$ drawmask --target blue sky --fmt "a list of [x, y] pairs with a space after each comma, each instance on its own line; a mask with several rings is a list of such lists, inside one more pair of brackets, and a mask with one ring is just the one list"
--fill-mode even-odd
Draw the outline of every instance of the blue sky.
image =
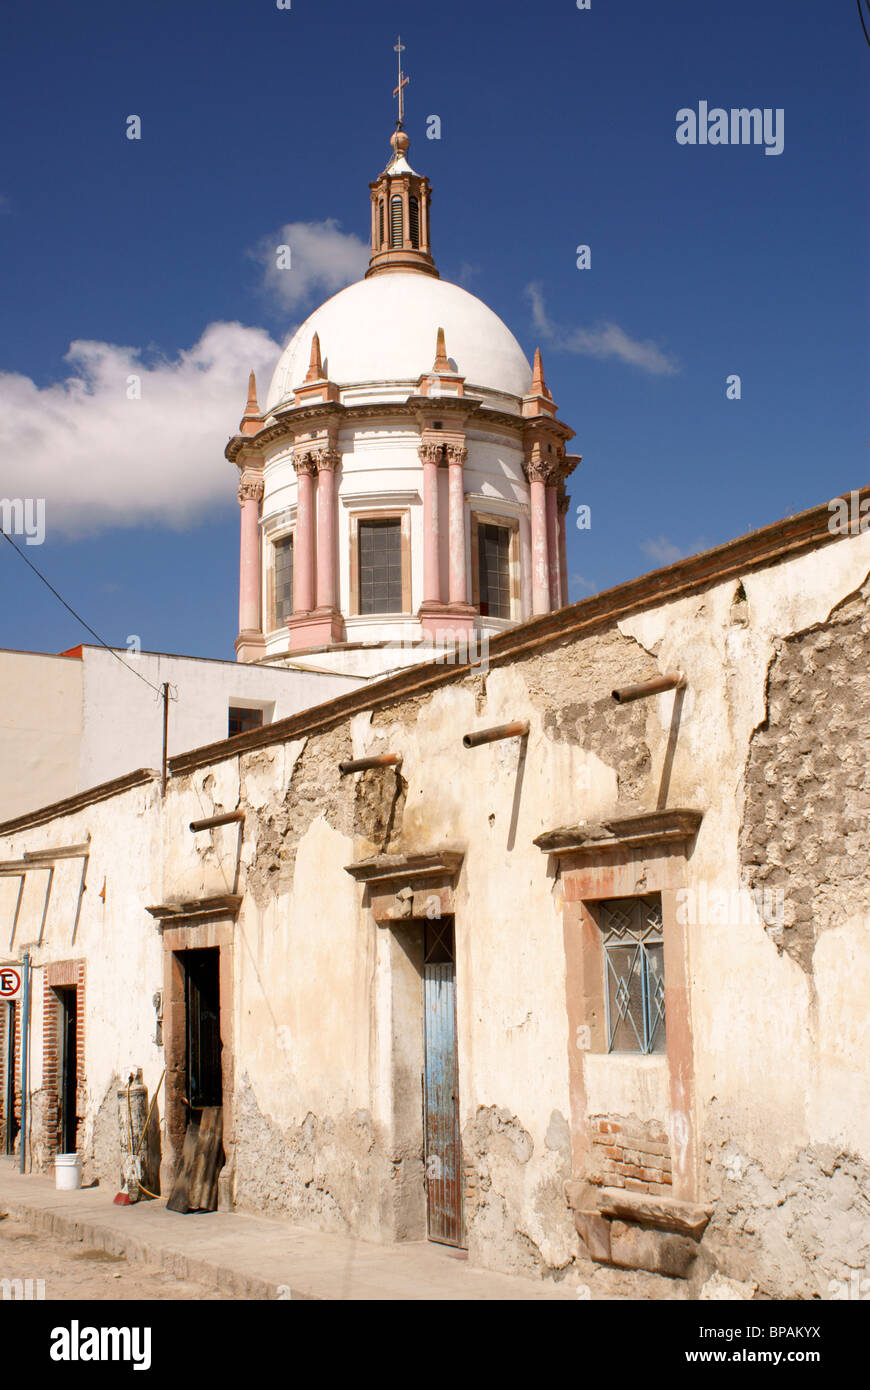
[[[47, 541], [26, 553], [110, 643], [138, 634], [144, 647], [231, 658], [237, 618], [237, 501], [223, 446], [242, 414], [248, 365], [257, 362], [265, 391], [271, 357], [299, 321], [329, 294], [369, 233], [368, 183], [384, 167], [394, 116], [394, 36], [401, 30], [411, 79], [406, 110], [412, 162], [434, 182], [433, 247], [442, 277], [463, 283], [506, 319], [529, 355], [541, 341], [549, 384], [584, 458], [572, 481], [573, 502], [592, 506], [592, 530], [569, 532], [573, 600], [867, 482], [867, 89], [870, 55], [854, 0], [737, 0], [723, 7], [682, 0], [594, 0], [581, 12], [575, 0], [425, 5], [295, 0], [287, 12], [270, 0], [152, 0], [141, 6], [48, 0], [6, 12], [1, 165], [0, 496], [46, 496]], [[0, 552], [1, 646], [57, 651], [86, 637], [5, 544]], [[761, 146], [680, 146], [675, 139], [677, 110], [709, 106], [784, 109], [784, 152], [769, 157]], [[337, 222], [337, 252], [280, 295], [264, 270], [261, 247], [275, 245], [284, 226]], [[117, 393], [131, 370], [144, 375], [142, 411]], [[142, 116], [142, 140], [126, 140], [125, 119]], [[426, 140], [426, 116], [441, 116], [442, 140]], [[740, 374], [741, 400], [726, 400], [726, 377]], [[577, 270], [575, 247], [591, 246], [591, 270]]]

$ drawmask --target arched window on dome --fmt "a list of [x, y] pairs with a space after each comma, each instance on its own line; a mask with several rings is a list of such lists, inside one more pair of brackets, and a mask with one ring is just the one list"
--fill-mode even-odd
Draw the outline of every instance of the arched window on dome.
[[379, 248], [383, 248], [385, 244], [385, 208], [384, 199], [379, 200]]
[[403, 243], [403, 217], [402, 196], [395, 195], [391, 198], [390, 215], [390, 237], [391, 247], [401, 247]]
[[419, 201], [415, 196], [409, 199], [409, 216], [411, 244], [415, 249], [419, 249], [420, 241], [420, 228]]

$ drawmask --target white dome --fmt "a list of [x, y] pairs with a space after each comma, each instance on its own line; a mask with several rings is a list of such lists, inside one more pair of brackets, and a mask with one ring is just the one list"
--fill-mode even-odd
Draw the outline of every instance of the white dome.
[[378, 274], [347, 287], [316, 310], [298, 330], [280, 357], [270, 385], [266, 408], [270, 412], [303, 382], [308, 369], [313, 333], [318, 332], [328, 378], [342, 387], [364, 383], [414, 382], [433, 368], [438, 327], [445, 331], [447, 353], [469, 385], [521, 397], [531, 389], [532, 369], [515, 337], [495, 313], [480, 300], [454, 284], [420, 273], [391, 272]]

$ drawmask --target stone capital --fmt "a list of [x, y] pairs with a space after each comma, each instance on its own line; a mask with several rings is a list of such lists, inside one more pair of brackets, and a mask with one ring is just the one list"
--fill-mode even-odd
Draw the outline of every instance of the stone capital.
[[445, 448], [444, 444], [430, 443], [424, 443], [418, 449], [418, 456], [423, 464], [429, 463], [440, 464], [444, 458]]
[[552, 479], [554, 470], [552, 460], [539, 458], [532, 458], [526, 465], [526, 473], [530, 483], [535, 482], [549, 483]]
[[314, 450], [310, 455], [318, 473], [325, 471], [333, 471], [340, 465], [341, 457], [339, 450], [327, 449]]
[[445, 446], [448, 464], [461, 466], [466, 463], [468, 455], [468, 451], [466, 447], [449, 444]]
[[249, 501], [261, 502], [264, 494], [264, 484], [261, 478], [243, 476], [239, 483], [238, 496], [240, 504]]

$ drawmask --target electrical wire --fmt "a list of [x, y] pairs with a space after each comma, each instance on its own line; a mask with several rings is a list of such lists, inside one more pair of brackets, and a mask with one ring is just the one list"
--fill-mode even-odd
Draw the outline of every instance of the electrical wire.
[[133, 669], [113, 648], [109, 646], [91, 626], [72, 608], [32, 562], [28, 558], [7, 532], [0, 527], [0, 533], [20, 557], [75, 619], [95, 638], [100, 645], [119, 661], [124, 668], [141, 680], [159, 696], [163, 696], [163, 689], [154, 685], [138, 672]]

